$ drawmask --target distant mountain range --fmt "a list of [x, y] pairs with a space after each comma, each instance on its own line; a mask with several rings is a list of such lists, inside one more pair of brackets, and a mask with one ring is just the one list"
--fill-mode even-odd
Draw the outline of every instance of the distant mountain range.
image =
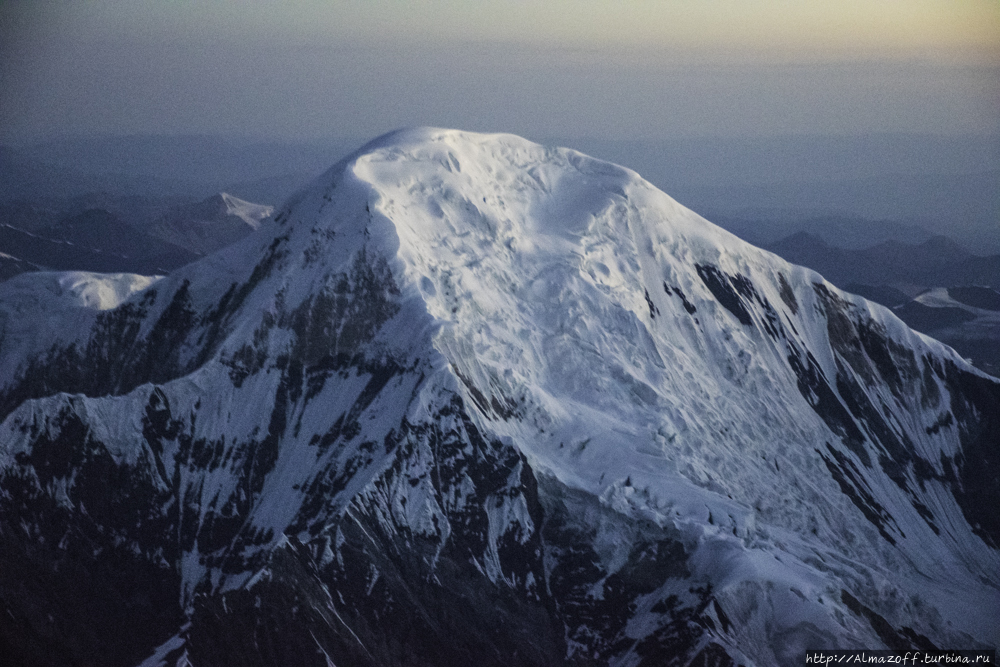
[[895, 241], [912, 244], [918, 244], [929, 240], [936, 235], [917, 223], [888, 220], [872, 220], [864, 218], [846, 216], [795, 214], [772, 212], [772, 218], [762, 212], [760, 217], [733, 217], [725, 215], [714, 215], [710, 219], [715, 223], [758, 247], [768, 247], [803, 232], [818, 239], [831, 247], [848, 250], [863, 250], [886, 242]]
[[[161, 200], [158, 205], [144, 198], [137, 202], [109, 197], [87, 198], [63, 203], [64, 209], [23, 204], [0, 207], [0, 280], [22, 272], [41, 269], [91, 271], [113, 273], [165, 274], [204, 255], [230, 244], [253, 232], [271, 214], [273, 207], [244, 201], [227, 193], [219, 193], [199, 202], [176, 204], [171, 200]], [[94, 207], [76, 211], [79, 206], [88, 204], [93, 200], [116, 211]]]
[[712, 185], [690, 186], [676, 195], [680, 201], [700, 204], [709, 216], [747, 217], [748, 208], [795, 211], [815, 210], [876, 220], [880, 219], [917, 220], [936, 233], [955, 229], [954, 235], [962, 239], [971, 231], [988, 227], [995, 233], [1000, 209], [1000, 169], [960, 174], [886, 174], [862, 178], [851, 178], [830, 182], [797, 181], [740, 185]]
[[196, 203], [177, 206], [163, 213], [146, 228], [148, 233], [162, 240], [184, 248], [189, 251], [201, 255], [213, 252], [240, 239], [259, 228], [261, 222], [272, 214], [274, 207], [245, 201], [227, 193], [223, 192]]
[[0, 171], [4, 176], [0, 181], [0, 202], [21, 201], [32, 201], [42, 199], [66, 199], [90, 193], [110, 193], [116, 196], [167, 196], [190, 195], [193, 188], [196, 194], [203, 193], [205, 185], [195, 185], [178, 180], [160, 178], [140, 173], [110, 172], [98, 172], [88, 169], [87, 164], [55, 164], [42, 161], [28, 152], [0, 146]]
[[788, 261], [811, 268], [842, 288], [888, 307], [913, 329], [933, 336], [951, 346], [986, 372], [1000, 377], [1000, 255], [976, 256], [946, 237], [932, 237], [920, 243], [904, 243], [893, 240], [858, 250], [834, 247], [816, 235], [800, 231], [766, 247]]
[[224, 190], [242, 198], [278, 204], [353, 146], [354, 141], [336, 140], [309, 142], [263, 142], [203, 136], [126, 136], [120, 137], [70, 138], [14, 147], [0, 146], [0, 202], [49, 198], [68, 198], [101, 191], [114, 196], [180, 196], [198, 200]]
[[860, 250], [850, 250], [831, 246], [818, 236], [807, 232], [798, 232], [778, 242], [764, 247], [791, 262], [812, 268], [839, 286], [854, 283], [873, 285], [907, 286], [919, 290], [931, 287], [969, 285], [1000, 286], [1000, 255], [982, 257], [974, 255], [950, 239], [942, 236], [933, 237], [916, 244], [888, 241]]
[[32, 232], [5, 224], [0, 226], [0, 252], [35, 266], [58, 270], [79, 270], [112, 273], [124, 272], [150, 274], [165, 273], [194, 260], [197, 255], [183, 248], [164, 242], [131, 226], [105, 210], [89, 209], [78, 214], [62, 218], [53, 226]]

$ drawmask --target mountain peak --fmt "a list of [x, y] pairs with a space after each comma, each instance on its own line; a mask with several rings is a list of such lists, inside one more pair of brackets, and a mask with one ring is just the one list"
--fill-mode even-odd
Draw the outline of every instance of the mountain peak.
[[258, 228], [262, 220], [270, 216], [274, 210], [273, 206], [248, 202], [225, 192], [219, 192], [199, 202], [177, 207], [175, 215], [180, 214], [204, 222], [220, 222], [232, 217], [238, 218], [254, 231]]
[[[442, 257], [470, 256], [455, 261], [469, 262], [496, 249], [505, 260], [533, 263], [585, 244], [585, 239], [600, 237], [614, 241], [611, 226], [627, 223], [616, 214], [626, 200], [654, 216], [637, 224], [643, 227], [667, 222], [663, 212], [670, 212], [670, 229], [706, 238], [699, 246], [711, 254], [715, 237], [735, 239], [682, 207], [629, 170], [567, 149], [547, 148], [513, 135], [472, 133], [434, 128], [415, 128], [390, 133], [371, 142], [320, 178], [312, 189], [293, 197], [291, 209], [281, 216], [285, 222], [301, 211], [311, 224], [317, 208], [334, 214], [319, 217], [341, 225], [336, 212], [347, 210], [345, 190], [354, 193], [377, 221], [389, 223], [404, 255], [420, 243]], [[310, 205], [301, 205], [304, 198], [313, 200]]]
[[246, 201], [224, 192], [220, 192], [218, 196], [222, 201], [225, 207], [225, 214], [238, 217], [254, 230], [259, 228], [261, 221], [271, 216], [274, 210], [274, 206], [253, 203]]
[[150, 231], [154, 236], [199, 254], [208, 254], [233, 243], [258, 229], [264, 221], [270, 217], [274, 210], [273, 206], [248, 202], [225, 192], [221, 192], [195, 203], [179, 205], [161, 216], [151, 224]]

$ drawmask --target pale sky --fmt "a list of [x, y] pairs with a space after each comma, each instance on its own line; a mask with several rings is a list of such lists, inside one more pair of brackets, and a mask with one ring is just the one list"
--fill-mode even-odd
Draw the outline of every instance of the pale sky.
[[1000, 132], [1000, 0], [574, 0], [474, 0], [262, 2], [110, 0], [0, 0], [0, 141], [17, 141], [54, 134], [217, 133], [273, 138], [368, 137], [402, 126], [433, 125], [551, 137], [653, 138], [899, 132], [950, 134]]

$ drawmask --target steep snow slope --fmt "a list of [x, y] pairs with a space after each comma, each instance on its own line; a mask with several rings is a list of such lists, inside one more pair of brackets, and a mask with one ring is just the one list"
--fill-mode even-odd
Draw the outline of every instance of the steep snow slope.
[[[194, 664], [558, 664], [797, 664], [805, 647], [976, 647], [998, 643], [1000, 386], [940, 344], [908, 329], [890, 313], [711, 225], [626, 169], [564, 149], [545, 148], [512, 136], [418, 129], [381, 137], [329, 170], [256, 234], [138, 292], [113, 310], [46, 313], [62, 341], [1, 346], [0, 405], [0, 524], [8, 558], [0, 592], [7, 609], [0, 640], [38, 665], [100, 654], [111, 664], [175, 664], [184, 656]], [[113, 644], [101, 632], [124, 626], [143, 629]], [[88, 595], [115, 611], [86, 615]], [[122, 595], [125, 581], [142, 582], [139, 597]]]

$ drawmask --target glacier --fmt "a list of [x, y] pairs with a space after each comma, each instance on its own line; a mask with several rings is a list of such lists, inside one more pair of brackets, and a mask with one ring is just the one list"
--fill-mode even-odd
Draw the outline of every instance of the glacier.
[[987, 648], [1000, 641], [1000, 383], [972, 367], [951, 349], [909, 329], [891, 313], [716, 227], [623, 167], [514, 137], [418, 127], [380, 137], [344, 159], [291, 199], [254, 234], [164, 278], [34, 273], [0, 284], [0, 601], [0, 645], [29, 665], [100, 659], [102, 664], [573, 665], [799, 665], [806, 648]]

